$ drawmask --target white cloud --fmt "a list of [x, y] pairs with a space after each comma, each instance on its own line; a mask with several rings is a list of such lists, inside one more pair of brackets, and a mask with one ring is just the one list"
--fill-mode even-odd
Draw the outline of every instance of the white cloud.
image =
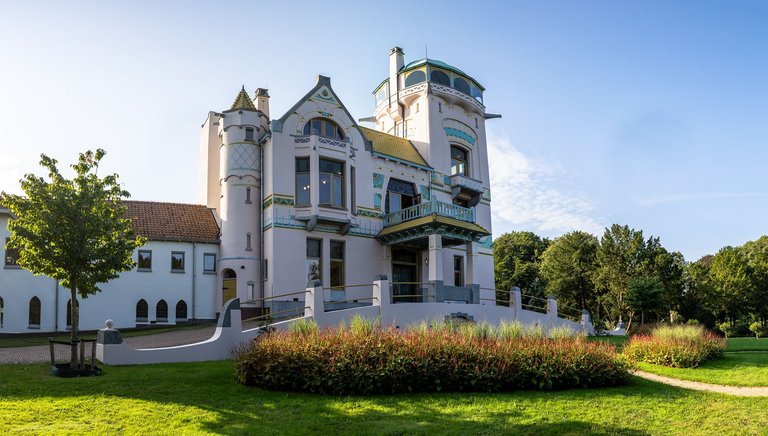
[[516, 230], [528, 230], [541, 235], [554, 236], [573, 230], [582, 230], [598, 235], [602, 233], [604, 227], [593, 204], [581, 194], [563, 191], [556, 183], [558, 177], [564, 177], [563, 171], [556, 166], [534, 160], [516, 149], [508, 138], [489, 135], [488, 147], [492, 194], [492, 216], [495, 235]]
[[752, 192], [746, 192], [742, 193], [736, 192], [701, 192], [699, 193], [686, 193], [650, 196], [640, 197], [636, 198], [637, 204], [643, 207], [653, 207], [661, 204], [686, 202], [709, 201], [716, 200], [740, 198], [765, 197], [768, 193]]

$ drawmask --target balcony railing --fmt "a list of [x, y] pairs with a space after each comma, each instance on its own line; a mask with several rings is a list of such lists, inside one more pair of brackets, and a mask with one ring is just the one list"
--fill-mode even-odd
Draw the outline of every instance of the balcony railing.
[[462, 221], [473, 223], [475, 222], [475, 214], [474, 209], [462, 207], [457, 205], [435, 201], [423, 203], [390, 213], [384, 216], [384, 227], [395, 225], [400, 223], [430, 215], [435, 214], [456, 219]]

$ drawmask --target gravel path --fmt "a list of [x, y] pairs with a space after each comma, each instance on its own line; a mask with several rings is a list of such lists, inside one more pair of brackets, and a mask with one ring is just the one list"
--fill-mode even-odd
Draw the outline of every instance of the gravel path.
[[[211, 324], [210, 326], [192, 329], [185, 329], [171, 332], [147, 335], [124, 338], [125, 343], [135, 348], [151, 348], [173, 346], [187, 344], [202, 341], [211, 337], [215, 330], [215, 325]], [[39, 363], [50, 362], [50, 353], [48, 344], [38, 346], [7, 348], [0, 348], [0, 364]]]
[[692, 381], [682, 380], [658, 375], [638, 370], [632, 374], [644, 379], [673, 386], [682, 388], [709, 392], [713, 392], [730, 395], [746, 397], [768, 397], [768, 387], [743, 387], [719, 385]]

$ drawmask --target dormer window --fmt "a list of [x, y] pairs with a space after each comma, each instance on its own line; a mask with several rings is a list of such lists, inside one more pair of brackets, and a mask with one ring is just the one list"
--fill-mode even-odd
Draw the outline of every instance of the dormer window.
[[344, 137], [343, 130], [334, 122], [324, 118], [314, 118], [306, 123], [304, 127], [304, 135], [318, 135], [327, 138], [344, 141]]

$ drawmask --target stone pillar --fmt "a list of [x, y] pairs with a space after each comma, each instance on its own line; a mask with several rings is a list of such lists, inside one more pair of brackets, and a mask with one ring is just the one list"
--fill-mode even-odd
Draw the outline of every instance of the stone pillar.
[[594, 335], [595, 331], [593, 326], [591, 322], [591, 317], [589, 313], [586, 309], [582, 309], [581, 322], [582, 327], [584, 332], [589, 335]]
[[520, 288], [516, 287], [512, 287], [510, 291], [510, 304], [514, 312], [514, 319], [519, 320], [521, 314], [522, 306], [522, 301], [521, 292]]
[[551, 327], [554, 326], [558, 316], [557, 317], [558, 308], [557, 301], [555, 296], [551, 295], [547, 297], [547, 316], [548, 322]]
[[319, 326], [320, 326], [324, 311], [323, 290], [322, 283], [318, 280], [314, 280], [307, 283], [307, 292], [305, 296], [305, 316], [311, 316]]
[[475, 276], [475, 265], [477, 258], [478, 252], [477, 248], [477, 244], [473, 242], [466, 243], [466, 260], [465, 283], [468, 286], [474, 284], [479, 283]]
[[373, 306], [379, 306], [379, 316], [382, 326], [383, 326], [392, 322], [389, 318], [391, 301], [390, 283], [386, 275], [378, 275], [373, 282], [373, 300], [372, 302]]
[[442, 244], [442, 238], [440, 234], [429, 235], [429, 245], [428, 258], [429, 262], [428, 271], [428, 281], [432, 282], [437, 281], [443, 281], [443, 267]]

